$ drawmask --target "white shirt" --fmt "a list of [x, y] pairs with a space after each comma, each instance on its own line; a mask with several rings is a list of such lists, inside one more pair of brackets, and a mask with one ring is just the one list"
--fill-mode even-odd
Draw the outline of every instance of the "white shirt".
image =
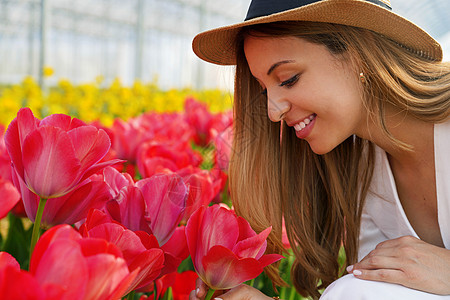
[[[363, 258], [381, 242], [387, 240], [409, 235], [419, 238], [407, 218], [399, 199], [393, 175], [385, 151], [379, 147], [375, 146], [376, 157], [374, 173], [363, 210], [361, 222], [359, 255], [358, 260]], [[434, 129], [434, 140], [436, 183], [438, 217], [438, 221], [443, 241], [446, 248], [450, 250], [450, 119], [443, 123], [435, 124]]]

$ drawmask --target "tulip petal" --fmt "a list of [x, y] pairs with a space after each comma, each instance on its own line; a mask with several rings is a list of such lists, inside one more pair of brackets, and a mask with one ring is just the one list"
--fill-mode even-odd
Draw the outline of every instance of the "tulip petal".
[[129, 186], [121, 189], [120, 193], [116, 200], [107, 203], [107, 210], [113, 219], [119, 222], [129, 229], [135, 231], [142, 230], [150, 234], [152, 233], [144, 217], [145, 213], [145, 203], [141, 191], [137, 188], [133, 186]]
[[123, 289], [123, 293], [118, 297], [122, 297], [131, 282], [128, 282], [124, 288], [122, 282], [128, 278], [129, 278], [129, 273], [128, 268], [124, 259], [120, 257], [104, 253], [86, 257], [88, 267], [89, 281], [86, 294], [83, 300], [104, 299], [114, 299], [110, 296], [115, 292], [116, 289]]
[[7, 266], [11, 266], [18, 270], [20, 269], [20, 266], [16, 259], [10, 254], [6, 252], [0, 252], [0, 268], [6, 267]]
[[107, 153], [110, 147], [111, 143], [109, 138], [106, 132], [93, 126], [81, 126], [69, 131], [68, 134], [72, 142], [75, 147], [75, 155], [81, 163], [80, 168], [83, 174], [87, 169], [101, 160]]
[[139, 269], [138, 275], [134, 280], [127, 293], [132, 290], [140, 288], [148, 284], [156, 279], [160, 274], [164, 266], [164, 252], [160, 249], [154, 248], [145, 251], [136, 256], [134, 260], [130, 263], [128, 265], [130, 272]]
[[47, 225], [52, 225], [65, 223], [68, 224], [73, 224], [87, 217], [88, 211], [91, 209], [99, 209], [103, 207], [107, 201], [111, 200], [111, 192], [108, 185], [103, 181], [95, 181], [87, 180], [82, 184], [77, 186], [75, 190], [61, 197], [50, 199], [47, 202], [43, 216], [43, 223]]
[[0, 180], [0, 193], [1, 197], [0, 204], [0, 219], [1, 219], [6, 216], [9, 212], [19, 201], [21, 197], [19, 192], [16, 188], [11, 182], [1, 179]]
[[18, 175], [16, 170], [13, 168], [11, 172], [12, 179], [16, 188], [18, 188], [20, 192], [26, 215], [32, 222], [34, 222], [38, 207], [40, 198], [36, 194], [29, 190], [22, 178]]
[[182, 260], [186, 259], [189, 255], [189, 250], [187, 246], [186, 236], [185, 231], [185, 226], [180, 226], [178, 227], [177, 227], [170, 239], [160, 248], [164, 250], [164, 252], [165, 252], [169, 253], [176, 257], [180, 258], [180, 260]]
[[42, 119], [40, 123], [40, 126], [46, 125], [59, 128], [66, 132], [78, 127], [82, 126], [86, 126], [86, 123], [76, 118], [73, 118], [67, 115], [63, 114], [52, 114]]
[[24, 168], [24, 178], [27, 185], [33, 192], [43, 198], [52, 198], [61, 196], [68, 192], [79, 179], [80, 176], [78, 172], [80, 167], [80, 162], [75, 156], [74, 148], [67, 134], [59, 128], [44, 126], [38, 128], [29, 134], [25, 140], [22, 148], [22, 152]]
[[161, 245], [165, 244], [171, 236], [182, 218], [186, 205], [187, 189], [182, 179], [179, 175], [173, 173], [171, 174], [161, 174], [155, 175], [150, 178], [138, 181], [136, 185], [142, 192], [146, 206], [146, 213], [145, 217], [153, 233]]
[[159, 244], [155, 236], [151, 234], [149, 234], [143, 231], [134, 231], [135, 234], [140, 238], [141, 242], [144, 246], [144, 247], [148, 249], [153, 248], [159, 248]]
[[257, 277], [263, 270], [262, 264], [252, 258], [245, 258], [239, 259], [231, 250], [221, 246], [214, 246], [202, 260], [203, 268], [207, 271], [203, 274], [199, 272], [199, 275], [208, 286], [213, 289], [231, 289], [246, 281]]
[[241, 241], [236, 244], [232, 250], [239, 258], [248, 257], [259, 259], [263, 255], [265, 251], [267, 246], [267, 242], [266, 240], [271, 231], [271, 226], [263, 231], [259, 234]]
[[202, 222], [200, 229], [201, 231], [201, 239], [197, 242], [202, 245], [204, 254], [214, 246], [219, 245], [223, 246], [229, 249], [233, 248], [239, 236], [239, 229], [236, 215], [231, 211], [218, 205], [213, 206], [208, 208], [205, 213]]
[[262, 267], [266, 267], [267, 266], [284, 258], [282, 255], [276, 254], [266, 254], [268, 255], [263, 255], [258, 261], [261, 263]]
[[87, 284], [89, 279], [88, 274], [88, 267], [79, 245], [76, 241], [68, 239], [57, 239], [50, 244], [39, 260], [38, 265], [34, 273], [35, 278], [39, 281], [41, 285], [54, 284], [63, 288], [64, 292], [64, 299], [82, 299], [86, 291]]
[[35, 278], [29, 273], [18, 268], [11, 266], [5, 266], [4, 268], [0, 268], [0, 294], [3, 299], [46, 300], [50, 300], [50, 298], [46, 295], [41, 287]]
[[24, 174], [22, 158], [22, 149], [23, 143], [28, 134], [37, 128], [39, 120], [35, 118], [32, 112], [29, 108], [21, 108], [18, 112], [16, 117], [9, 125], [4, 137], [5, 143], [7, 149], [12, 162], [17, 171], [19, 176], [23, 178]]
[[96, 238], [103, 239], [117, 246], [121, 251], [126, 262], [134, 260], [135, 257], [141, 253], [147, 250], [141, 242], [140, 238], [136, 234], [130, 230], [125, 229], [124, 227], [118, 224], [112, 223], [107, 223], [96, 226], [88, 231], [88, 237], [92, 238]]
[[241, 241], [251, 237], [253, 237], [257, 235], [256, 233], [251, 227], [247, 220], [239, 216], [237, 216], [237, 220], [239, 225], [239, 236], [238, 241]]
[[199, 242], [201, 233], [201, 229], [200, 229], [204, 214], [205, 214], [206, 208], [205, 206], [202, 206], [194, 212], [191, 216], [188, 221], [185, 229], [187, 245], [192, 258], [192, 260], [196, 269], [202, 268], [201, 263], [197, 264], [197, 257], [205, 255], [208, 250], [204, 251], [202, 246]]
[[193, 271], [189, 270], [182, 273], [176, 273], [176, 277], [175, 282], [172, 286], [173, 292], [173, 299], [176, 300], [189, 299], [189, 296], [190, 292], [196, 288], [196, 280], [199, 276]]
[[54, 227], [53, 227], [44, 233], [38, 241], [34, 249], [30, 262], [30, 267], [29, 269], [32, 274], [36, 272], [43, 255], [51, 243], [55, 240], [59, 239], [63, 239], [76, 240], [81, 239], [81, 235], [68, 225], [59, 225]]
[[113, 196], [116, 198], [122, 188], [128, 186], [134, 186], [134, 182], [130, 174], [126, 173], [122, 173], [118, 171], [115, 168], [107, 166], [103, 171], [104, 180], [106, 181], [111, 188], [113, 192]]
[[116, 159], [112, 159], [103, 162], [97, 163], [91, 166], [86, 170], [81, 179], [82, 180], [84, 180], [90, 177], [106, 167], [112, 166], [124, 162], [123, 160]]

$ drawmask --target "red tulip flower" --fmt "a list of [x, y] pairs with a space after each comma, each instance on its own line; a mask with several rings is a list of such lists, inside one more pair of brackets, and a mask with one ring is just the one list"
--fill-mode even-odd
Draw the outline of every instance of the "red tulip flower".
[[59, 225], [47, 231], [37, 243], [30, 261], [30, 272], [45, 290], [55, 290], [59, 292], [63, 291], [63, 295], [58, 299], [67, 300], [78, 299], [82, 300], [105, 299], [118, 299], [124, 296], [137, 275], [138, 271], [129, 272], [126, 262], [120, 250], [114, 245], [102, 239], [88, 238], [82, 238], [80, 234], [68, 225]]
[[209, 207], [201, 207], [192, 215], [187, 224], [186, 229], [186, 236], [190, 253], [193, 261], [194, 266], [199, 276], [212, 290], [221, 289], [230, 289], [248, 280], [255, 278], [262, 272], [264, 267], [281, 259], [282, 255], [274, 254], [263, 255], [266, 249], [267, 243], [266, 239], [272, 228], [268, 228], [257, 235], [246, 220], [241, 217], [236, 216], [234, 212], [226, 209], [218, 205], [214, 205]]
[[209, 111], [206, 104], [198, 101], [192, 98], [187, 98], [184, 105], [185, 117], [187, 122], [195, 129], [194, 142], [199, 145], [204, 146], [208, 143], [210, 138], [209, 133], [210, 128], [213, 117]]
[[190, 292], [195, 289], [196, 285], [196, 280], [199, 276], [193, 271], [188, 270], [182, 273], [176, 273], [175, 281], [172, 287], [173, 296], [173, 300], [188, 300]]
[[200, 164], [202, 159], [200, 154], [193, 151], [189, 143], [183, 142], [178, 143], [170, 142], [159, 142], [153, 141], [142, 144], [137, 155], [137, 166], [143, 178], [151, 177], [153, 175], [161, 172], [165, 169], [168, 169], [172, 171], [176, 171], [189, 166], [198, 167]]
[[46, 117], [40, 121], [33, 114], [29, 108], [21, 108], [16, 117], [10, 124], [5, 135], [6, 146], [16, 172], [30, 190], [40, 197], [45, 199], [63, 196], [75, 188], [75, 186], [104, 167], [119, 162], [113, 161], [97, 164], [106, 154], [110, 147], [110, 140], [108, 136], [103, 130], [98, 130], [95, 126], [87, 125], [78, 119], [65, 115], [57, 114]]
[[87, 237], [103, 239], [117, 246], [122, 253], [130, 272], [137, 270], [138, 274], [127, 290], [127, 293], [144, 286], [150, 283], [159, 276], [164, 266], [164, 252], [159, 247], [159, 245], [155, 237], [142, 231], [134, 232], [126, 228], [122, 225], [109, 219], [106, 214], [98, 210], [91, 210], [87, 219], [80, 229], [82, 236]]
[[[48, 199], [42, 215], [41, 227], [47, 228], [53, 225], [62, 224], [73, 224], [86, 218], [90, 209], [95, 208], [99, 209], [104, 207], [105, 204], [113, 198], [112, 190], [101, 175], [93, 175], [76, 186], [75, 189], [60, 197]], [[40, 198], [28, 189], [23, 181], [17, 176], [13, 177], [15, 185], [19, 187], [21, 192], [26, 214], [29, 219], [34, 222], [36, 218]]]
[[126, 122], [120, 119], [115, 119], [111, 129], [114, 137], [112, 140], [112, 147], [115, 151], [117, 156], [121, 159], [126, 159], [130, 163], [134, 164], [136, 161], [137, 149], [141, 144], [154, 138], [154, 134], [153, 131], [148, 129], [142, 121], [142, 118], [132, 118], [126, 121]]
[[162, 247], [171, 237], [180, 222], [185, 210], [188, 190], [181, 177], [175, 173], [169, 174], [158, 174], [146, 179], [140, 180], [134, 183], [129, 175], [123, 175], [111, 167], [104, 171], [105, 177], [109, 180], [111, 187], [117, 195], [113, 200], [107, 203], [106, 210], [113, 219], [131, 230], [136, 231], [141, 230], [154, 235]]
[[185, 224], [189, 218], [199, 207], [204, 206], [208, 206], [209, 204], [217, 194], [219, 191], [220, 186], [217, 185], [215, 181], [214, 174], [207, 170], [203, 170], [199, 168], [195, 168], [191, 166], [187, 167], [177, 171], [176, 173], [182, 177], [185, 183], [189, 190], [189, 195], [187, 201], [185, 213], [182, 220], [182, 223]]

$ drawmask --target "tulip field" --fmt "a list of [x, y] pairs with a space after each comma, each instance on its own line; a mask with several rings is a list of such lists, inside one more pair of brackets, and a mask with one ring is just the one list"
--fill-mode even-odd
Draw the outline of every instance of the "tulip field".
[[269, 296], [278, 296], [282, 299], [303, 299], [290, 286], [274, 288], [263, 272], [265, 266], [278, 262], [283, 279], [289, 284], [289, 273], [293, 260], [287, 241], [284, 255], [265, 253], [266, 239], [272, 228], [256, 233], [245, 220], [234, 213], [227, 188], [227, 170], [232, 148], [232, 127], [231, 96], [219, 91], [159, 90], [156, 84], [135, 83], [132, 87], [124, 87], [117, 81], [108, 87], [100, 87], [100, 83], [76, 86], [64, 80], [43, 92], [30, 77], [18, 85], [0, 87], [0, 247], [0, 294], [3, 299], [186, 299], [195, 286], [195, 281], [199, 276], [212, 290], [226, 290], [243, 283], [251, 284]]

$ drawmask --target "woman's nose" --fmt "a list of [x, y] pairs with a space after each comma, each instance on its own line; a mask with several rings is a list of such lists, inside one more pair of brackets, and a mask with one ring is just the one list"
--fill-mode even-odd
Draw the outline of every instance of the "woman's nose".
[[286, 115], [289, 111], [291, 109], [291, 105], [289, 101], [288, 101], [282, 97], [271, 96], [270, 97], [268, 93], [268, 115], [270, 120], [274, 122], [278, 122], [284, 119]]

